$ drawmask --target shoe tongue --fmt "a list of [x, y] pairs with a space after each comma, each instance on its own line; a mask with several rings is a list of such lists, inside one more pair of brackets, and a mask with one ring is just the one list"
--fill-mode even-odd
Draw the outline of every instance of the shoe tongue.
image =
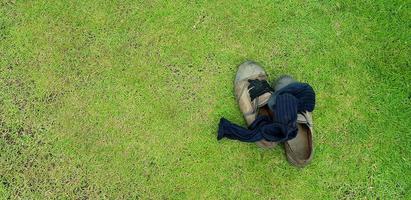
[[307, 124], [308, 126], [312, 126], [312, 122], [311, 115], [307, 112], [303, 113], [298, 113], [297, 116], [297, 123], [303, 124]]
[[269, 98], [270, 100], [271, 94], [272, 93], [268, 92], [266, 93], [265, 93], [258, 97], [258, 107], [260, 107], [265, 106], [268, 102]]
[[298, 113], [297, 116], [297, 122], [300, 123], [307, 124], [308, 122], [306, 118], [303, 114]]

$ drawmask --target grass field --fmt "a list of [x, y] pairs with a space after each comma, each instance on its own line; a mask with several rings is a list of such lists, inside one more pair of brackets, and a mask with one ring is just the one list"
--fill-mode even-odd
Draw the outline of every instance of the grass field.
[[[411, 18], [410, 1], [146, 1], [41, 1], [0, 0], [0, 198], [42, 199], [47, 198], [76, 199], [98, 198], [187, 199], [411, 199], [411, 81], [410, 54]], [[273, 81], [277, 75], [286, 73], [312, 85], [317, 92], [317, 105], [314, 113], [315, 133], [315, 154], [312, 164], [302, 170], [287, 164], [282, 147], [271, 150], [260, 149], [255, 145], [225, 139], [217, 143], [216, 132], [219, 118], [223, 116], [237, 123], [245, 124], [233, 94], [233, 81], [237, 65], [248, 59], [256, 60], [264, 66]]]

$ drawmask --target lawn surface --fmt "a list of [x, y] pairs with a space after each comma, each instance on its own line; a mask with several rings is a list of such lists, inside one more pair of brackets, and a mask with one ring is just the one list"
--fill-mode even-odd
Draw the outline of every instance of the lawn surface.
[[[410, 1], [182, 1], [79, 1], [28, 1], [0, 0], [0, 199], [8, 197], [30, 199], [58, 198], [69, 199], [101, 198], [184, 199], [357, 199], [411, 199], [411, 70], [410, 65], [411, 5]], [[278, 75], [286, 73], [313, 86], [317, 94], [317, 106], [314, 113], [315, 133], [315, 154], [312, 164], [303, 169], [297, 169], [288, 164], [281, 146], [273, 150], [261, 150], [255, 145], [225, 139], [219, 142], [215, 139], [218, 120], [223, 116], [237, 123], [245, 124], [233, 94], [233, 80], [238, 64], [249, 59], [256, 60], [264, 66], [272, 81]]]

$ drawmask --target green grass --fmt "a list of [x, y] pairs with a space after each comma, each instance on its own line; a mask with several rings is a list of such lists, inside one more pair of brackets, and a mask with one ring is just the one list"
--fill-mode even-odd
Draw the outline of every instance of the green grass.
[[[0, 0], [0, 198], [42, 199], [47, 198], [75, 199], [98, 198], [191, 199], [411, 199], [411, 79], [410, 56], [411, 14], [409, 1], [181, 1], [123, 1], [116, 3], [105, 1], [28, 1]], [[262, 150], [255, 145], [229, 140], [216, 141], [216, 131], [219, 118], [223, 116], [237, 123], [245, 124], [233, 96], [233, 80], [237, 65], [249, 58], [262, 63], [272, 80], [277, 76], [286, 73], [312, 85], [317, 92], [317, 106], [314, 113], [315, 133], [315, 154], [312, 164], [303, 169], [297, 169], [288, 164], [281, 147], [271, 150]]]

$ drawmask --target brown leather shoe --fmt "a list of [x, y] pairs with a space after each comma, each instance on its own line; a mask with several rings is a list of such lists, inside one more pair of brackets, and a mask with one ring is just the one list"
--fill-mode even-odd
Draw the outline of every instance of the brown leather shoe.
[[309, 164], [312, 159], [313, 155], [313, 144], [312, 140], [313, 128], [311, 113], [306, 111], [305, 113], [297, 114], [297, 125], [298, 129], [297, 136], [290, 140], [285, 142], [284, 145], [285, 150], [288, 161], [293, 165], [299, 167], [304, 167]]
[[[239, 66], [234, 83], [235, 87], [235, 95], [241, 111], [243, 114], [245, 119], [248, 126], [254, 121], [259, 113], [260, 108], [266, 105], [271, 95], [270, 91], [265, 93], [256, 98], [252, 102], [250, 95], [248, 87], [251, 84], [247, 81], [256, 79], [261, 80], [267, 80], [267, 76], [265, 72], [262, 67], [255, 62], [251, 61], [247, 61]], [[265, 148], [273, 148], [276, 144], [276, 143], [263, 140], [255, 143], [259, 146]]]
[[[313, 155], [313, 123], [311, 111], [297, 114], [297, 125], [298, 131], [296, 137], [290, 140], [285, 142], [284, 145], [285, 150], [288, 161], [293, 165], [299, 167], [303, 167], [309, 164], [312, 159]], [[282, 76], [276, 81], [275, 86], [275, 90], [278, 90], [288, 85], [288, 84], [296, 82], [292, 77], [285, 75], [287, 76]]]

